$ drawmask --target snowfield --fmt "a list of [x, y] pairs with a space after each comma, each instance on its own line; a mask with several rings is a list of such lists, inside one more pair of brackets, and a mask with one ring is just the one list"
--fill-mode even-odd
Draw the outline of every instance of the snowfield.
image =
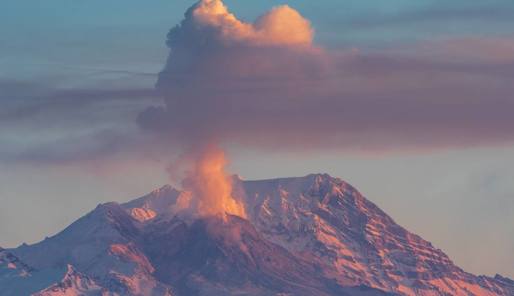
[[153, 295], [157, 296], [222, 295], [377, 295], [441, 296], [452, 295], [472, 296], [495, 295], [514, 296], [514, 281], [500, 276], [492, 277], [472, 275], [455, 266], [447, 255], [420, 237], [407, 231], [350, 185], [339, 179], [325, 174], [314, 174], [303, 177], [253, 181], [245, 181], [233, 177], [233, 197], [244, 204], [247, 219], [229, 215], [225, 220], [214, 217], [204, 218], [191, 217], [177, 212], [176, 202], [186, 193], [166, 186], [125, 204], [109, 203], [101, 205], [56, 235], [33, 245], [23, 245], [15, 249], [0, 250], [0, 296], [32, 295], [36, 296], [79, 295]]

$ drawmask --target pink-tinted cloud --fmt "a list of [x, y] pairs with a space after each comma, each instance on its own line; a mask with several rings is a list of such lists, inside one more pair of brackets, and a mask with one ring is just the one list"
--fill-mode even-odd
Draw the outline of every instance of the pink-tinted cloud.
[[312, 42], [313, 32], [309, 22], [305, 19], [295, 10], [286, 5], [277, 7], [261, 17], [254, 23], [248, 23], [238, 20], [236, 16], [229, 12], [226, 6], [220, 1], [200, 1], [187, 12], [186, 18], [182, 24], [181, 28], [177, 29], [174, 34], [181, 34], [177, 31], [183, 30], [194, 35], [200, 31], [205, 31], [202, 33], [213, 34], [218, 42], [222, 42], [226, 44], [243, 43], [255, 45], [283, 45], [287, 44], [294, 45], [308, 45]]
[[[299, 13], [288, 7], [278, 7], [261, 17], [254, 23], [246, 23], [237, 19], [219, 0], [201, 1], [187, 12], [184, 21], [170, 32], [168, 42], [170, 49], [169, 59], [159, 78], [158, 89], [164, 94], [166, 107], [150, 109], [140, 115], [140, 122], [143, 126], [164, 130], [180, 141], [193, 144], [211, 137], [218, 141], [263, 148], [299, 149], [322, 148], [358, 150], [432, 149], [458, 146], [497, 145], [514, 142], [514, 84], [514, 68], [512, 64], [478, 63], [468, 51], [462, 50], [463, 60], [455, 61], [454, 56], [462, 48], [446, 43], [452, 54], [439, 54], [437, 58], [425, 55], [365, 53], [357, 51], [328, 51], [312, 43], [312, 27]], [[483, 47], [477, 46], [474, 51], [484, 52]]]

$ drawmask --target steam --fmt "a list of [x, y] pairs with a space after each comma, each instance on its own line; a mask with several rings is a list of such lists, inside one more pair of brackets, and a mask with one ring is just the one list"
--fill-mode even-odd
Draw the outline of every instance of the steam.
[[201, 147], [199, 151], [195, 151], [184, 157], [191, 159], [190, 170], [186, 172], [186, 176], [182, 182], [183, 188], [191, 194], [185, 195], [178, 200], [176, 210], [179, 212], [188, 212], [188, 214], [204, 217], [217, 216], [224, 218], [226, 214], [235, 215], [241, 217], [246, 217], [245, 209], [242, 203], [232, 197], [232, 181], [225, 171], [226, 161], [224, 152], [219, 148], [212, 144], [207, 144]]
[[295, 10], [287, 6], [276, 7], [251, 23], [238, 20], [220, 0], [202, 0], [188, 10], [183, 21], [168, 33], [169, 57], [157, 83], [157, 89], [165, 97], [165, 107], [150, 107], [139, 115], [138, 122], [144, 128], [163, 132], [175, 142], [183, 145], [189, 169], [183, 184], [192, 194], [189, 201], [183, 201], [181, 208], [209, 216], [229, 213], [244, 216], [244, 208], [230, 196], [231, 187], [224, 169], [226, 161], [220, 146], [225, 145], [300, 152], [333, 149], [340, 151], [376, 152], [429, 150], [462, 147], [501, 145], [514, 142], [514, 99], [514, 84], [510, 83], [514, 75], [512, 69], [493, 63], [485, 66], [474, 58], [475, 52], [457, 61], [452, 57], [460, 47], [452, 46], [452, 55], [439, 51], [438, 57], [424, 55], [405, 47], [391, 55], [363, 53], [357, 50], [328, 51], [313, 43], [314, 30], [308, 20]]
[[[236, 16], [231, 13], [221, 0], [202, 0], [195, 5], [186, 12], [185, 19], [182, 24], [171, 31], [170, 36], [171, 48], [179, 43], [172, 43], [177, 39], [187, 39], [194, 41], [200, 33], [204, 37], [210, 37], [226, 44], [232, 44], [241, 43], [254, 45], [308, 45], [312, 43], [313, 35], [313, 31], [309, 22], [305, 19], [295, 10], [286, 5], [275, 7], [269, 12], [260, 17], [255, 23], [248, 23], [238, 20]], [[179, 37], [176, 35], [183, 35]]]
[[[165, 130], [185, 145], [185, 152], [179, 162], [186, 165], [186, 172], [181, 186], [191, 194], [183, 195], [177, 202], [176, 211], [203, 217], [220, 216], [225, 218], [227, 214], [246, 217], [244, 205], [233, 197], [231, 179], [225, 171], [226, 161], [225, 155], [219, 145], [224, 137], [218, 118], [220, 114], [239, 112], [244, 110], [232, 110], [224, 101], [227, 97], [215, 89], [223, 85], [227, 77], [237, 78], [248, 65], [240, 62], [246, 58], [246, 54], [233, 60], [224, 53], [230, 48], [239, 48], [249, 46], [248, 51], [254, 48], [264, 48], [296, 47], [307, 50], [312, 42], [313, 32], [309, 22], [296, 11], [287, 6], [277, 7], [261, 17], [253, 24], [242, 22], [233, 15], [220, 0], [202, 0], [187, 11], [185, 20], [170, 32], [168, 41], [171, 51], [167, 65], [159, 77], [158, 88], [165, 95], [167, 110], [151, 108], [141, 114], [140, 122], [143, 126]], [[225, 72], [215, 64], [210, 70], [199, 66], [195, 71], [195, 65], [209, 55], [218, 56], [227, 67]], [[261, 57], [261, 61], [255, 61], [267, 68], [266, 57]], [[214, 76], [225, 77], [218, 83], [210, 79]], [[177, 166], [171, 169], [173, 174], [177, 173]], [[252, 75], [253, 70], [248, 67], [248, 74]], [[237, 91], [237, 84], [232, 90]], [[199, 104], [191, 105], [196, 100]], [[284, 58], [290, 55], [285, 52]]]

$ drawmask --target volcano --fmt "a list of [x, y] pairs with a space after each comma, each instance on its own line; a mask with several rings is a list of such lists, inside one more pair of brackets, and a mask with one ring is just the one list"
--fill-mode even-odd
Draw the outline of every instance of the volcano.
[[303, 177], [248, 181], [233, 177], [232, 196], [245, 207], [246, 218], [230, 215], [223, 217], [198, 217], [177, 212], [177, 202], [185, 195], [190, 194], [167, 185], [147, 195], [124, 204], [112, 203], [102, 204], [54, 236], [35, 244], [6, 250], [0, 249], [0, 295], [29, 295], [44, 296], [71, 295], [153, 295], [157, 296], [222, 295], [422, 295], [430, 296], [457, 295], [514, 295], [514, 281], [499, 275], [493, 277], [473, 275], [456, 266], [445, 253], [427, 241], [400, 226], [390, 217], [351, 186], [340, 179], [324, 174], [314, 174]]

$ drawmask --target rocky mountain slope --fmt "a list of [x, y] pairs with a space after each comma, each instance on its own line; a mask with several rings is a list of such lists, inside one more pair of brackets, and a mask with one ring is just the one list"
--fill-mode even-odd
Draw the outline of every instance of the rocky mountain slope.
[[[514, 282], [501, 276], [491, 277], [472, 275], [455, 266], [445, 254], [420, 237], [404, 229], [347, 183], [327, 175], [316, 174], [304, 177], [254, 181], [243, 181], [234, 177], [233, 196], [245, 205], [247, 219], [231, 216], [225, 218], [194, 218], [177, 215], [176, 204], [187, 193], [165, 186], [143, 197], [124, 204], [110, 203], [102, 204], [58, 234], [34, 245], [23, 245], [15, 249], [0, 252], [0, 295], [32, 295], [42, 296], [71, 295], [319, 295], [466, 295], [514, 295]], [[9, 282], [22, 282], [25, 290]], [[45, 274], [45, 280], [38, 279]]]

